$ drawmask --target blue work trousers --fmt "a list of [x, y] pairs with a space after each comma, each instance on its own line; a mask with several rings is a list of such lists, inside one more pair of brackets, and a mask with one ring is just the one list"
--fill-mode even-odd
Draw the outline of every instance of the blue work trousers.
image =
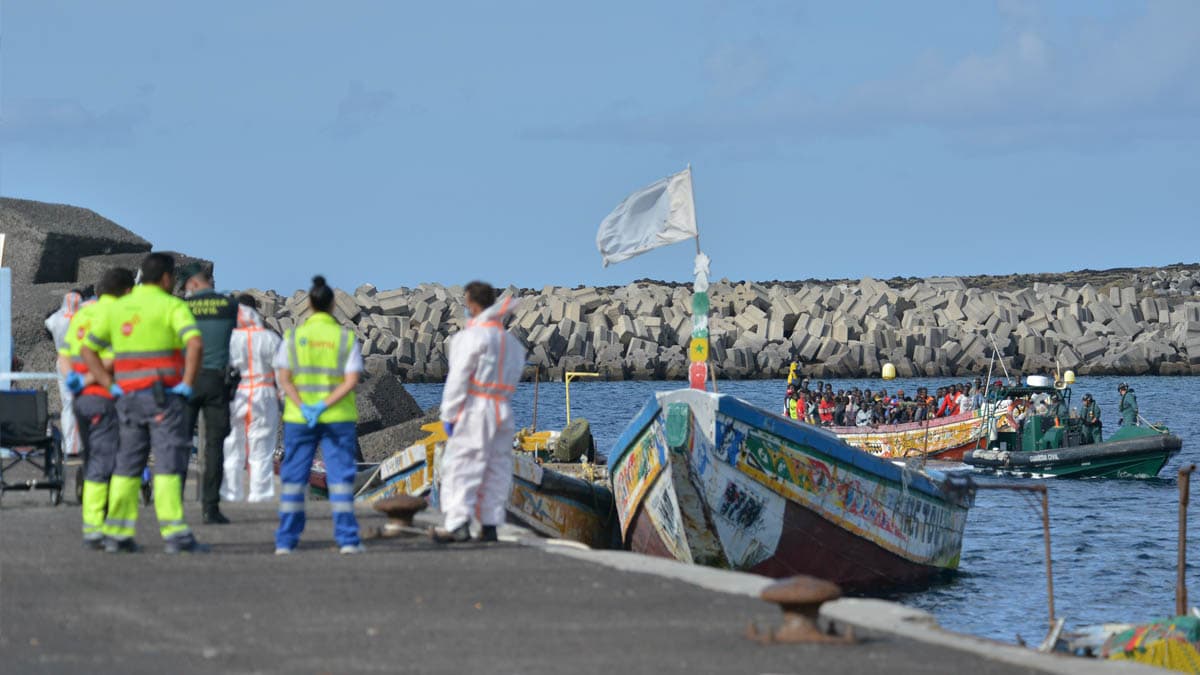
[[281, 467], [280, 525], [276, 533], [276, 548], [295, 549], [306, 522], [304, 500], [315, 452], [319, 443], [322, 447], [326, 471], [328, 495], [331, 504], [335, 538], [339, 546], [360, 544], [359, 529], [354, 513], [353, 485], [356, 469], [356, 423], [352, 422], [318, 424], [310, 429], [306, 424], [284, 423], [284, 456]]

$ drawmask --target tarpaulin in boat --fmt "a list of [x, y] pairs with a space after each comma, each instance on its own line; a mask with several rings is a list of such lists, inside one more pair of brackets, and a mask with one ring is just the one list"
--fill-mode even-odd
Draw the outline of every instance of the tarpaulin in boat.
[[1176, 618], [1140, 625], [1110, 636], [1101, 649], [1101, 657], [1116, 660], [1126, 660], [1185, 673], [1200, 673], [1200, 617], [1182, 616]]

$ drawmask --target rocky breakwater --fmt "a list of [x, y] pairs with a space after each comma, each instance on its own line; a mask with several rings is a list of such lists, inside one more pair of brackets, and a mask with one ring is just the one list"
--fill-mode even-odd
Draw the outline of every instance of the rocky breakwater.
[[[986, 373], [995, 344], [1009, 368], [1025, 374], [1071, 368], [1082, 374], [1200, 374], [1200, 264], [1156, 269], [1090, 271], [1034, 276], [752, 283], [723, 280], [710, 285], [710, 350], [719, 377], [735, 379], [783, 377], [794, 360], [812, 377], [877, 377], [884, 362], [894, 363], [900, 376], [959, 376]], [[558, 379], [567, 370], [597, 371], [608, 379], [686, 379], [692, 291], [685, 285], [646, 281], [615, 288], [506, 289], [523, 300], [510, 329], [530, 347], [530, 365], [540, 367], [544, 378]], [[446, 375], [448, 338], [464, 325], [461, 288], [427, 285], [383, 291], [367, 284], [351, 292], [338, 291], [334, 314], [344, 325], [355, 327], [368, 361], [409, 381], [442, 381]], [[309, 312], [303, 292], [288, 297], [256, 291], [273, 328], [283, 330], [306, 318]]]
[[[994, 343], [1011, 369], [1027, 373], [1052, 371], [1056, 365], [1091, 374], [1200, 374], [1200, 264], [1167, 267], [960, 278], [767, 282], [712, 282], [710, 289], [710, 352], [719, 378], [767, 378], [784, 376], [791, 362], [798, 361], [806, 375], [821, 377], [874, 377], [886, 361], [896, 365], [899, 376], [955, 377], [986, 372]], [[530, 361], [550, 379], [568, 370], [599, 371], [606, 379], [686, 379], [692, 291], [684, 284], [645, 281], [614, 288], [506, 289], [523, 300], [510, 329], [530, 347]], [[41, 323], [71, 287], [94, 282], [104, 267], [117, 264], [133, 267], [152, 246], [147, 241], [87, 209], [4, 198], [0, 202], [0, 230], [9, 234], [5, 262], [14, 269], [14, 332], [16, 352], [30, 370], [51, 370], [55, 354]], [[369, 373], [363, 400], [384, 400], [389, 394], [372, 395], [370, 380], [388, 383], [444, 380], [447, 369], [447, 340], [464, 325], [462, 288], [426, 284], [384, 291], [367, 284], [351, 292], [338, 290], [334, 315], [361, 339]], [[254, 291], [271, 327], [281, 332], [309, 316], [306, 295]], [[379, 425], [361, 431], [378, 435], [416, 412], [407, 400]]]

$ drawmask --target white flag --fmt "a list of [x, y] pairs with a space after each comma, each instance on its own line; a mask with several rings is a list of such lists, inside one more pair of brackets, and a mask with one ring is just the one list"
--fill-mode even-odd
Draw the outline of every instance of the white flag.
[[631, 194], [601, 222], [597, 236], [597, 246], [602, 256], [604, 266], [625, 260], [659, 247], [698, 236], [695, 218], [690, 167], [681, 172], [667, 177]]

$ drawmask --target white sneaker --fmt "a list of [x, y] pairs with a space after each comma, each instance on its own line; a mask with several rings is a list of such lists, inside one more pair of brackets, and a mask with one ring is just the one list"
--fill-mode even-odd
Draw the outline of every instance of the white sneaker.
[[339, 552], [344, 555], [351, 555], [365, 553], [366, 549], [362, 544], [356, 544], [354, 545], [345, 545], [340, 547]]
[[277, 556], [284, 556], [293, 554], [294, 549], [291, 548], [277, 547], [274, 553]]

